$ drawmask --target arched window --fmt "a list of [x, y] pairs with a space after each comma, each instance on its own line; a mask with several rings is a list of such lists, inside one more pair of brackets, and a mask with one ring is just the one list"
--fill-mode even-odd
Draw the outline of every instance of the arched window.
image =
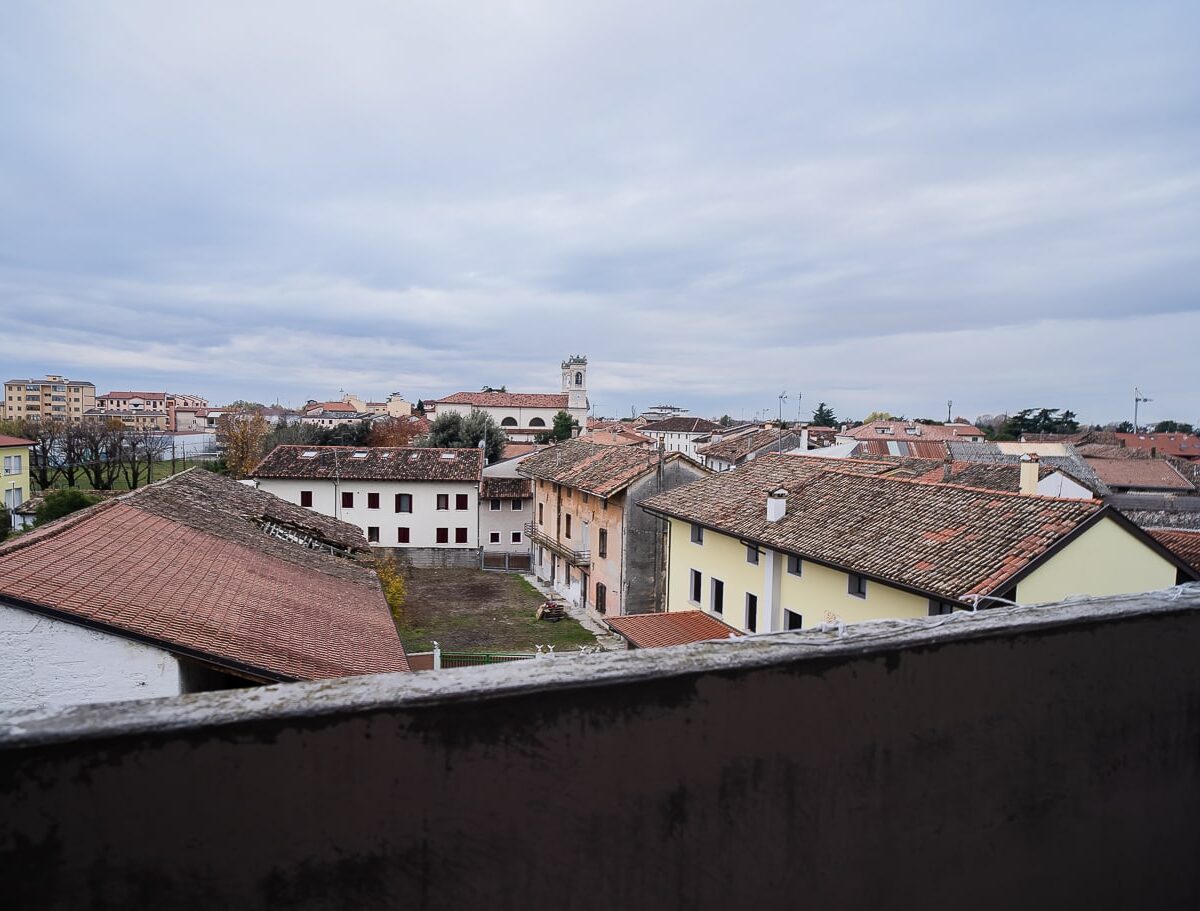
[[515, 418], [509, 417], [505, 417], [501, 422], [501, 427], [517, 427], [517, 422]]
[[543, 419], [539, 417], [534, 417], [529, 422], [529, 427], [545, 427], [546, 425]]
[[575, 372], [575, 386], [582, 386], [583, 380], [583, 376], [582, 372]]

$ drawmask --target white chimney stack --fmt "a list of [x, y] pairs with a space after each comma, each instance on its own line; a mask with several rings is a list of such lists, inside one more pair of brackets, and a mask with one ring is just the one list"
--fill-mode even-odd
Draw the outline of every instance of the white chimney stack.
[[767, 500], [767, 515], [766, 517], [768, 522], [778, 522], [784, 517], [786, 512], [787, 492], [786, 488], [779, 488], [769, 492]]
[[1019, 492], [1023, 495], [1037, 495], [1038, 491], [1039, 471], [1039, 458], [1036, 453], [1022, 455], [1020, 466], [1020, 473]]

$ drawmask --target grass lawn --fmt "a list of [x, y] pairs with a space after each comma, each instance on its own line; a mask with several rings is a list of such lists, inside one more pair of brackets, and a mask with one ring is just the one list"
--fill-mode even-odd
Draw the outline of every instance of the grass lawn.
[[[172, 464], [170, 460], [154, 463], [154, 473], [153, 480], [158, 481], [172, 475]], [[200, 461], [185, 461], [180, 459], [175, 462], [175, 474], [179, 473], [189, 468], [203, 465]], [[91, 489], [91, 485], [86, 476], [80, 471], [76, 478], [76, 488], [86, 490]], [[113, 484], [113, 490], [128, 490], [127, 480], [119, 473]], [[57, 490], [68, 486], [64, 478], [60, 477], [54, 485]], [[144, 472], [141, 476], [140, 486], [145, 486]]]
[[406, 600], [397, 628], [405, 649], [410, 652], [430, 651], [435, 639], [444, 651], [503, 652], [533, 653], [536, 645], [554, 645], [557, 651], [576, 651], [576, 645], [596, 645], [595, 636], [569, 617], [557, 622], [536, 621], [533, 615], [544, 598], [519, 575], [470, 569], [412, 569], [405, 572]]

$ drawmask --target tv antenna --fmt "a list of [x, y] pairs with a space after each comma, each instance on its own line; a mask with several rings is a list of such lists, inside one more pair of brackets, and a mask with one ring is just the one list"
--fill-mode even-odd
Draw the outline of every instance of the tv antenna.
[[1139, 404], [1154, 401], [1150, 398], [1144, 397], [1135, 385], [1134, 410], [1134, 433], [1139, 433], [1138, 416]]

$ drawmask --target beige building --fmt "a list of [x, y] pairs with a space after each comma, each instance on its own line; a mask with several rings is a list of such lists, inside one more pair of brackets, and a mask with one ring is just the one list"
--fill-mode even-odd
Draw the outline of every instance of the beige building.
[[123, 391], [111, 391], [105, 395], [96, 397], [96, 413], [87, 415], [91, 417], [113, 417], [132, 427], [149, 427], [163, 431], [181, 429], [177, 422], [177, 410], [186, 410], [185, 423], [190, 423], [196, 409], [207, 408], [208, 402], [200, 396], [165, 392]]
[[80, 422], [87, 411], [96, 407], [96, 396], [95, 385], [88, 381], [74, 380], [58, 375], [48, 375], [43, 379], [13, 379], [5, 382], [4, 405], [4, 418], [11, 420], [59, 420]]
[[1193, 569], [1118, 512], [1093, 499], [1061, 499], [877, 475], [865, 464], [769, 453], [744, 466], [648, 499], [644, 508], [668, 522], [668, 611], [705, 610], [741, 631], [761, 633], [882, 619], [906, 619], [1007, 604], [1039, 604], [1079, 595], [1113, 595], [1161, 589], [1198, 578]]

